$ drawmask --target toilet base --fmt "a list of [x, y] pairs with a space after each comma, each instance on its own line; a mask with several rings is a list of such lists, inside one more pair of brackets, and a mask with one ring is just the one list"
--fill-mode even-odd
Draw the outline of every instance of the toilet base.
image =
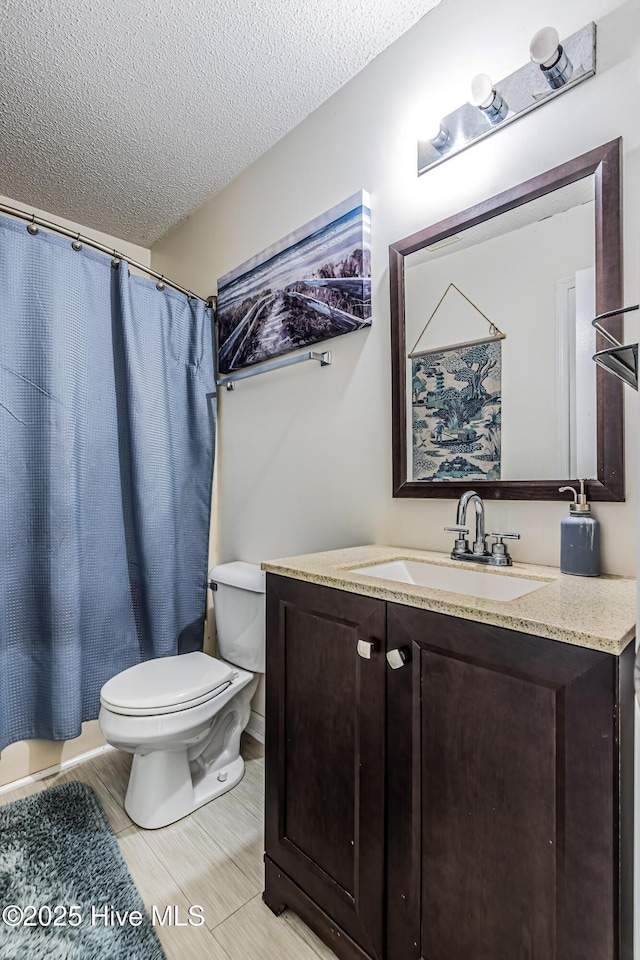
[[244, 670], [234, 668], [234, 676], [227, 688], [213, 698], [193, 707], [165, 714], [132, 716], [111, 711], [102, 703], [99, 720], [106, 740], [114, 746], [134, 754], [124, 806], [134, 823], [145, 829], [157, 829], [181, 819], [208, 802], [230, 790], [243, 778], [244, 762], [240, 754], [241, 736], [249, 721], [251, 700], [258, 684], [258, 677]]
[[227, 765], [205, 772], [194, 780], [186, 751], [158, 751], [144, 755], [134, 754], [124, 807], [131, 819], [139, 826], [146, 829], [157, 829], [168, 825], [188, 815], [203, 805], [232, 789], [244, 777], [244, 761], [240, 755]]

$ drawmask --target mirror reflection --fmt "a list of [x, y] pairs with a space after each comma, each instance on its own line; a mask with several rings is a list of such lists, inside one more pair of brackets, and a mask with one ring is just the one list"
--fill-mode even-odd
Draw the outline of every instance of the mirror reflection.
[[406, 387], [408, 476], [414, 480], [458, 480], [481, 481], [552, 479], [577, 476], [597, 477], [596, 401], [595, 332], [590, 324], [595, 314], [595, 240], [594, 177], [590, 176], [479, 224], [405, 257]]

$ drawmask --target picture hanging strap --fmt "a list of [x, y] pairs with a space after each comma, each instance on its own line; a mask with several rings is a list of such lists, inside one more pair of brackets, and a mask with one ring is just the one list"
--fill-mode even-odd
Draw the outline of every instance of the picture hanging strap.
[[[506, 334], [503, 333], [454, 283], [450, 283], [443, 294], [419, 335], [412, 349], [408, 355], [408, 359], [424, 354], [443, 351], [450, 348], [442, 347], [432, 349], [417, 351], [416, 348], [426, 331], [431, 321], [437, 312], [448, 293], [453, 287], [484, 319], [489, 325], [489, 335], [490, 339], [494, 339], [501, 340], [506, 338]], [[480, 343], [486, 342], [486, 338], [478, 340], [472, 341], [462, 344], [457, 344], [454, 346], [471, 346]]]

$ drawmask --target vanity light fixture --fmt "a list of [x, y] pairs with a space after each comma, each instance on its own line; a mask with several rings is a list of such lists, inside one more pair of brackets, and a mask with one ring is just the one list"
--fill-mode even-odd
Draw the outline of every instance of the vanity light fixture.
[[484, 73], [473, 78], [470, 101], [439, 120], [418, 140], [418, 176], [487, 136], [594, 75], [596, 71], [596, 25], [592, 22], [560, 42], [558, 31], [552, 27], [544, 27], [535, 34], [530, 43], [530, 60], [509, 76], [495, 83]]

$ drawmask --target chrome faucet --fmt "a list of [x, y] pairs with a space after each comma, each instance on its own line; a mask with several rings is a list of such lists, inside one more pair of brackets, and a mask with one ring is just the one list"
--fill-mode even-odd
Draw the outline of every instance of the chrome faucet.
[[473, 503], [476, 511], [476, 527], [475, 540], [473, 546], [473, 553], [479, 556], [482, 556], [488, 553], [486, 545], [484, 502], [477, 492], [471, 490], [464, 493], [461, 497], [458, 504], [456, 522], [461, 531], [465, 528], [467, 508], [469, 503]]
[[[491, 536], [497, 538], [492, 546], [491, 551], [487, 550], [486, 542], [484, 502], [476, 491], [470, 489], [461, 496], [457, 507], [456, 526], [452, 527], [444, 527], [445, 531], [455, 532], [457, 535], [451, 555], [453, 559], [462, 560], [500, 566], [512, 565], [512, 560], [504, 543], [504, 539], [520, 539], [520, 533], [492, 532]], [[467, 510], [469, 503], [473, 503], [476, 514], [476, 522], [475, 539], [471, 550], [465, 536], [470, 532], [465, 525]]]

